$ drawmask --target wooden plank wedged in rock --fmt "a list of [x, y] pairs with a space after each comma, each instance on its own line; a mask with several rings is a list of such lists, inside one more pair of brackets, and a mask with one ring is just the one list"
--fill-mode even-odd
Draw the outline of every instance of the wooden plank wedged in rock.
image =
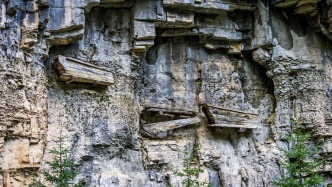
[[233, 128], [240, 129], [237, 131], [241, 132], [245, 132], [248, 129], [255, 129], [259, 128], [255, 125], [257, 124], [251, 123], [238, 123], [234, 124], [233, 122], [231, 123], [230, 123], [224, 122], [226, 123], [210, 124], [209, 123], [208, 127], [212, 127], [225, 128]]
[[202, 103], [202, 106], [206, 106], [217, 109], [222, 110], [228, 112], [236, 113], [245, 114], [249, 115], [258, 116], [258, 114], [247, 112], [239, 110], [226, 108], [224, 107], [217, 106], [209, 104], [204, 103], [203, 105]]
[[216, 122], [214, 117], [210, 110], [208, 105], [205, 103], [203, 104], [201, 104], [203, 113], [204, 113], [207, 118], [209, 124], [215, 124]]
[[114, 83], [113, 74], [109, 69], [104, 68], [89, 64], [86, 63], [76, 59], [59, 55], [59, 56], [56, 57], [55, 62], [55, 67], [58, 71], [60, 75], [60, 80], [64, 81], [68, 84], [73, 83], [90, 83], [96, 85], [103, 85], [108, 86]]
[[211, 124], [207, 126], [211, 127], [215, 127], [228, 128], [239, 128], [250, 129], [254, 129], [258, 128], [255, 124], [251, 123], [245, 124], [231, 124], [223, 123], [219, 123], [217, 124]]
[[[208, 104], [207, 103], [203, 103], [202, 105], [201, 103], [203, 113], [204, 113], [207, 118], [209, 127], [213, 127], [232, 128], [249, 129], [253, 129], [258, 128], [257, 125], [256, 121], [255, 121], [258, 115], [258, 114], [232, 109], [222, 107]], [[212, 110], [210, 109], [214, 109], [214, 111]], [[222, 117], [221, 119], [218, 117]]]
[[154, 106], [145, 105], [143, 111], [152, 112], [159, 112], [161, 114], [165, 113], [172, 114], [176, 114], [188, 116], [196, 116], [197, 114], [197, 112], [196, 111], [184, 108], [170, 107], [156, 105]]
[[3, 174], [8, 173], [22, 171], [35, 171], [39, 170], [41, 166], [40, 164], [36, 164], [36, 166], [25, 166], [14, 168], [12, 168], [4, 169], [0, 167], [0, 173], [5, 173]]
[[184, 0], [163, 0], [163, 7], [170, 8], [179, 9], [189, 11], [193, 11], [198, 13], [215, 14], [219, 14], [223, 12], [239, 10], [244, 11], [253, 11], [257, 8], [256, 7], [253, 3], [245, 1], [239, 1], [235, 2], [231, 0], [227, 1], [217, 2], [201, 2], [199, 3], [194, 0], [182, 1]]
[[170, 130], [181, 128], [186, 126], [195, 124], [200, 123], [200, 118], [198, 117], [192, 117], [194, 118], [190, 118], [175, 120], [167, 121], [163, 122], [159, 122], [155, 123], [145, 124], [142, 126], [144, 131], [148, 133], [149, 136], [155, 138], [162, 138], [157, 135], [161, 132], [166, 132]]

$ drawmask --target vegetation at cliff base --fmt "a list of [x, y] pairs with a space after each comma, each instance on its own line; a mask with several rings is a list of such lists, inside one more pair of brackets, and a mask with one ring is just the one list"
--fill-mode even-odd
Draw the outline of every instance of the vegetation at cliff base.
[[187, 149], [184, 151], [179, 151], [185, 154], [185, 157], [183, 161], [184, 165], [184, 169], [180, 170], [182, 171], [176, 170], [172, 173], [177, 176], [183, 177], [184, 179], [182, 182], [183, 187], [209, 187], [211, 186], [209, 182], [199, 182], [197, 181], [197, 177], [199, 174], [205, 172], [198, 166], [194, 166], [192, 165], [194, 158], [194, 151], [190, 151]]
[[[60, 132], [60, 136], [54, 141], [56, 143], [56, 147], [49, 151], [52, 155], [53, 153], [53, 161], [51, 162], [47, 162], [47, 163], [50, 167], [50, 169], [42, 172], [46, 180], [56, 187], [81, 187], [85, 185], [85, 181], [82, 180], [77, 183], [76, 184], [72, 182], [79, 173], [79, 172], [75, 170], [73, 159], [69, 158], [69, 148], [64, 146], [64, 141], [65, 137]], [[45, 185], [40, 182], [33, 179], [33, 183], [28, 186], [32, 187], [46, 187]]]
[[323, 160], [319, 160], [312, 157], [317, 154], [319, 146], [316, 146], [312, 148], [308, 148], [307, 142], [313, 138], [313, 132], [308, 132], [301, 128], [301, 120], [291, 120], [294, 125], [293, 129], [293, 133], [286, 137], [288, 141], [294, 144], [290, 149], [286, 150], [282, 150], [286, 158], [282, 161], [281, 166], [287, 171], [286, 176], [278, 181], [274, 181], [273, 184], [277, 186], [284, 187], [313, 187], [318, 186], [322, 183], [323, 179], [322, 175], [317, 171], [318, 167], [323, 163]]

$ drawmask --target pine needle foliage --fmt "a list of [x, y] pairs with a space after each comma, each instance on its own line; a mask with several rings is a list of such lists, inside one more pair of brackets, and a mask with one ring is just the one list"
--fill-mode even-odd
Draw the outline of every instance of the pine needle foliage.
[[288, 150], [282, 150], [286, 158], [282, 161], [281, 165], [287, 172], [286, 176], [278, 181], [274, 181], [273, 184], [277, 186], [284, 187], [314, 187], [318, 186], [322, 183], [323, 179], [322, 175], [317, 171], [318, 167], [323, 164], [323, 160], [314, 159], [313, 156], [318, 153], [319, 145], [312, 148], [308, 148], [307, 142], [313, 138], [313, 132], [308, 132], [301, 128], [302, 121], [298, 120], [292, 119], [292, 123], [294, 124], [293, 134], [286, 137], [289, 142], [293, 142], [294, 146]]
[[47, 187], [45, 185], [38, 181], [34, 181], [33, 183], [28, 186], [30, 187]]
[[38, 180], [37, 179], [38, 176], [36, 172], [32, 172], [32, 178], [33, 176], [32, 181], [32, 183], [28, 185], [30, 186], [28, 187], [47, 187]]
[[197, 181], [197, 177], [199, 174], [205, 172], [198, 166], [193, 166], [194, 155], [194, 151], [190, 151], [187, 149], [185, 150], [180, 152], [184, 153], [186, 156], [183, 161], [184, 167], [184, 169], [180, 170], [182, 171], [176, 170], [172, 173], [177, 176], [183, 177], [185, 178], [182, 182], [183, 187], [209, 187], [212, 185], [208, 182], [199, 182]]
[[64, 141], [66, 137], [62, 135], [61, 131], [59, 138], [58, 136], [54, 142], [56, 143], [56, 147], [51, 150], [50, 151], [50, 152], [54, 157], [52, 162], [48, 162], [46, 163], [50, 165], [50, 170], [48, 171], [43, 171], [43, 175], [45, 176], [45, 179], [51, 183], [56, 187], [82, 187], [86, 184], [82, 180], [75, 184], [73, 183], [72, 182], [79, 173], [79, 172], [75, 170], [73, 159], [69, 158], [69, 148], [64, 146]]

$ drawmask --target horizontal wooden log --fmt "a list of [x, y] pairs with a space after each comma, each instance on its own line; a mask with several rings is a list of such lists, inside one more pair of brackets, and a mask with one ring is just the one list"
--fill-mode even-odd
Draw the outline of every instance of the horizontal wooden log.
[[99, 67], [94, 65], [83, 62], [79, 60], [59, 55], [59, 56], [56, 57], [55, 62], [55, 67], [58, 71], [60, 75], [60, 80], [64, 81], [68, 84], [76, 82], [81, 83], [89, 83], [97, 85], [106, 85], [106, 86], [110, 85], [114, 83], [113, 75], [110, 69], [104, 68]]
[[200, 118], [198, 117], [192, 117], [194, 118], [189, 118], [162, 122], [146, 124], [143, 125], [143, 130], [149, 134], [149, 136], [157, 138], [162, 138], [165, 136], [160, 137], [160, 132], [166, 132], [170, 130], [176, 129], [190, 125], [200, 123]]
[[219, 123], [217, 124], [211, 124], [207, 126], [211, 127], [215, 127], [228, 128], [239, 128], [250, 129], [254, 129], [259, 128], [254, 124], [233, 124], [223, 123]]
[[232, 118], [236, 118], [251, 119], [257, 119], [258, 116], [254, 115], [245, 114], [241, 113], [231, 112], [223, 110], [221, 110], [210, 108], [212, 113], [216, 115], [225, 116], [231, 117]]
[[223, 123], [225, 123], [220, 121], [227, 121], [227, 123], [235, 124], [238, 123], [243, 123], [245, 122], [255, 124], [255, 120], [257, 119], [258, 115], [258, 114], [251, 113], [238, 110], [225, 108], [204, 103], [202, 105], [201, 103], [203, 113], [204, 113], [207, 118], [209, 124]]
[[145, 110], [144, 108], [145, 111], [153, 112], [166, 113], [175, 114], [191, 116], [196, 116], [197, 114], [197, 112], [196, 111], [184, 108], [167, 107], [163, 106], [157, 106], [159, 105], [153, 106], [146, 106], [148, 105], [144, 106]]
[[245, 114], [249, 115], [258, 116], [258, 114], [247, 112], [239, 110], [226, 108], [224, 107], [217, 106], [209, 104], [204, 103], [200, 105], [210, 107], [212, 108], [221, 110], [226, 111], [232, 113]]
[[33, 166], [27, 166], [14, 168], [4, 169], [0, 168], [0, 173], [7, 173], [21, 171], [35, 171], [40, 169], [41, 165], [40, 164], [36, 164]]
[[255, 123], [257, 118], [256, 117], [252, 118], [239, 116], [225, 115], [223, 115], [213, 114], [214, 119], [217, 121], [246, 121], [250, 122]]
[[209, 105], [200, 105], [202, 106], [202, 110], [206, 117], [209, 124], [213, 124], [217, 122], [216, 121], [208, 106]]

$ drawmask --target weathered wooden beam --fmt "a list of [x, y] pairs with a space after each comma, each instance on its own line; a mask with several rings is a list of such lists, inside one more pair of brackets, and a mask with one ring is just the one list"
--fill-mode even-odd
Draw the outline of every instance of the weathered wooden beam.
[[0, 167], [0, 173], [8, 173], [20, 171], [30, 171], [39, 170], [41, 166], [40, 164], [36, 164], [36, 166], [28, 166], [13, 168], [5, 169], [1, 169]]
[[217, 106], [209, 104], [204, 103], [200, 105], [205, 106], [206, 106], [217, 109], [225, 111], [232, 113], [245, 114], [249, 115], [258, 116], [258, 114], [247, 112], [239, 110], [226, 108], [224, 107]]
[[55, 67], [58, 71], [60, 75], [60, 79], [68, 84], [75, 82], [82, 83], [90, 83], [96, 85], [106, 85], [106, 86], [110, 85], [114, 83], [113, 74], [110, 69], [104, 68], [99, 67], [91, 64], [89, 64], [73, 58], [65, 57], [60, 55], [56, 57], [55, 62]]
[[259, 128], [254, 124], [235, 124], [223, 123], [219, 123], [217, 124], [211, 124], [207, 126], [210, 127], [214, 127], [229, 128], [239, 128], [250, 129], [254, 129]]
[[255, 122], [256, 118], [256, 117], [253, 118], [240, 116], [226, 115], [213, 114], [213, 116], [216, 122], [217, 121], [242, 121]]
[[157, 106], [152, 106], [144, 105], [145, 111], [153, 112], [166, 113], [175, 114], [191, 116], [196, 116], [197, 114], [197, 112], [196, 111], [184, 108], [180, 108], [170, 107], [161, 106], [155, 105]]
[[200, 118], [198, 117], [192, 117], [194, 118], [190, 118], [175, 120], [163, 122], [153, 123], [147, 124], [143, 124], [143, 130], [148, 133], [149, 136], [155, 138], [165, 138], [167, 135], [167, 131], [180, 128], [186, 126], [195, 124], [200, 123]]
[[220, 119], [223, 120], [233, 121], [235, 122], [240, 121], [238, 122], [245, 121], [252, 121], [256, 119], [258, 115], [253, 113], [246, 112], [238, 110], [230, 109], [226, 108], [203, 103], [202, 105], [201, 103], [203, 113], [206, 115], [207, 119], [209, 124], [212, 124], [219, 123]]
[[259, 116], [246, 114], [233, 112], [217, 109], [213, 109], [212, 112], [217, 115], [226, 116], [236, 118], [252, 119], [255, 119]]
[[209, 124], [213, 124], [216, 123], [215, 119], [208, 106], [209, 105], [204, 104], [202, 105], [200, 106], [202, 106], [202, 110], [205, 115], [207, 118]]

